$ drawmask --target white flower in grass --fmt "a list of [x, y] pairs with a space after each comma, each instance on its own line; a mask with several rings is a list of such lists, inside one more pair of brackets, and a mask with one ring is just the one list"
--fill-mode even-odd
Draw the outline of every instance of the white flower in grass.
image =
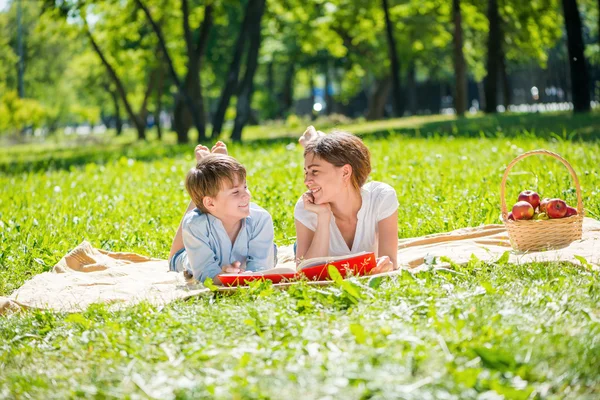
[[55, 193], [60, 193], [61, 191], [61, 187], [59, 186], [55, 186], [53, 190], [54, 190]]
[[133, 166], [135, 162], [135, 160], [130, 158], [127, 161], [128, 166]]

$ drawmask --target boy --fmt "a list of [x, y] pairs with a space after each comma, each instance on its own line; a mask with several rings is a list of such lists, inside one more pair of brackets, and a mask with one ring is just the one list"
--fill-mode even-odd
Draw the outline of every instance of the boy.
[[212, 148], [212, 155], [205, 146], [197, 146], [195, 152], [197, 165], [189, 171], [186, 177], [185, 186], [192, 200], [183, 218], [173, 243], [169, 258], [169, 265], [171, 270], [184, 273], [202, 282], [211, 277], [216, 285], [221, 283], [217, 276], [221, 273], [240, 273], [246, 270], [253, 271], [275, 267], [274, 231], [271, 217], [267, 211], [250, 202], [251, 195], [246, 185], [246, 170], [241, 164], [227, 154], [227, 149], [221, 141]]

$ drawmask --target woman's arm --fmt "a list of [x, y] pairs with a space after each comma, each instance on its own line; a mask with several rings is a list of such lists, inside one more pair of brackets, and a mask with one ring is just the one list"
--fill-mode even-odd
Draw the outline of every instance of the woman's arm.
[[[397, 258], [398, 244], [398, 214], [397, 209], [393, 214], [378, 222], [378, 231], [379, 235], [378, 246], [378, 266], [370, 273], [378, 273], [390, 271], [398, 268]], [[387, 257], [390, 261], [381, 260], [382, 257]]]
[[308, 228], [295, 218], [297, 248], [296, 249], [296, 264], [298, 264], [304, 259], [327, 256], [329, 251], [330, 223], [331, 214], [329, 213], [317, 214], [317, 226], [314, 232]]

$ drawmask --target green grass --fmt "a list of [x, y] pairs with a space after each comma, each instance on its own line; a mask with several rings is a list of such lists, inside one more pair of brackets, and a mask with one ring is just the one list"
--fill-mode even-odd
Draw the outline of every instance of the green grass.
[[[482, 263], [475, 259], [456, 274], [429, 272], [370, 282], [355, 282], [352, 288], [340, 286], [319, 289], [302, 286], [281, 293], [265, 283], [231, 296], [212, 296], [157, 308], [142, 304], [116, 313], [97, 306], [82, 314], [60, 314], [34, 311], [0, 318], [0, 398], [63, 398], [67, 397], [244, 398], [473, 398], [496, 395], [508, 398], [598, 398], [600, 394], [600, 320], [598, 272], [552, 263], [523, 266]], [[134, 251], [166, 259], [173, 235], [188, 201], [183, 188], [183, 177], [192, 164], [191, 147], [148, 143], [122, 145], [109, 143], [81, 148], [22, 146], [6, 151], [0, 163], [0, 270], [0, 295], [8, 295], [33, 275], [49, 270], [58, 259], [83, 239], [108, 250]], [[417, 128], [398, 127], [395, 132], [370, 124], [355, 126], [373, 153], [373, 179], [384, 181], [395, 187], [400, 201], [399, 236], [410, 237], [499, 221], [499, 184], [506, 165], [521, 152], [541, 147], [558, 152], [571, 162], [579, 176], [587, 215], [600, 219], [600, 146], [596, 139], [596, 116], [528, 116], [480, 117], [457, 121], [425, 122]], [[273, 214], [278, 245], [294, 242], [293, 206], [303, 190], [301, 150], [290, 139], [250, 140], [244, 145], [230, 145], [230, 152], [246, 165], [253, 200]], [[575, 205], [574, 183], [563, 166], [551, 158], [531, 157], [516, 165], [507, 185], [510, 205], [519, 191], [530, 187], [549, 197], [562, 197]]]

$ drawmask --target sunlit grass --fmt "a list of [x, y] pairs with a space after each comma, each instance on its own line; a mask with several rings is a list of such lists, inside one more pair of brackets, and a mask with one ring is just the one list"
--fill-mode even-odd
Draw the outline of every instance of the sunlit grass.
[[[600, 291], [597, 272], [551, 263], [522, 266], [483, 263], [474, 260], [455, 274], [427, 272], [412, 278], [409, 274], [379, 282], [356, 282], [355, 293], [340, 287], [316, 289], [301, 286], [284, 293], [263, 284], [232, 296], [204, 298], [158, 308], [142, 305], [115, 313], [96, 306], [82, 314], [65, 315], [46, 312], [29, 312], [0, 318], [0, 397], [66, 398], [70, 397], [243, 398], [474, 398], [496, 394], [510, 398], [598, 398], [600, 382], [596, 367], [600, 364]], [[8, 295], [33, 275], [49, 270], [66, 252], [85, 239], [104, 249], [132, 251], [166, 259], [172, 237], [188, 201], [182, 178], [193, 163], [191, 147], [165, 146], [152, 142], [124, 147], [120, 144], [70, 150], [64, 148], [42, 163], [47, 154], [37, 148], [4, 155], [0, 183], [0, 295]], [[387, 182], [396, 189], [400, 203], [399, 236], [410, 237], [500, 221], [499, 184], [506, 165], [521, 152], [543, 147], [565, 156], [579, 175], [587, 215], [600, 219], [600, 147], [596, 141], [565, 141], [563, 132], [538, 137], [526, 125], [520, 137], [463, 137], [441, 129], [404, 135], [364, 135], [372, 154], [373, 168], [372, 179]], [[293, 207], [303, 190], [301, 149], [291, 140], [230, 145], [230, 153], [246, 165], [253, 200], [273, 214], [278, 245], [294, 242]], [[532, 157], [516, 165], [507, 185], [509, 205], [522, 189], [532, 188], [549, 197], [562, 197], [575, 205], [574, 183], [561, 163], [547, 157]], [[61, 152], [72, 151], [73, 158]]]

